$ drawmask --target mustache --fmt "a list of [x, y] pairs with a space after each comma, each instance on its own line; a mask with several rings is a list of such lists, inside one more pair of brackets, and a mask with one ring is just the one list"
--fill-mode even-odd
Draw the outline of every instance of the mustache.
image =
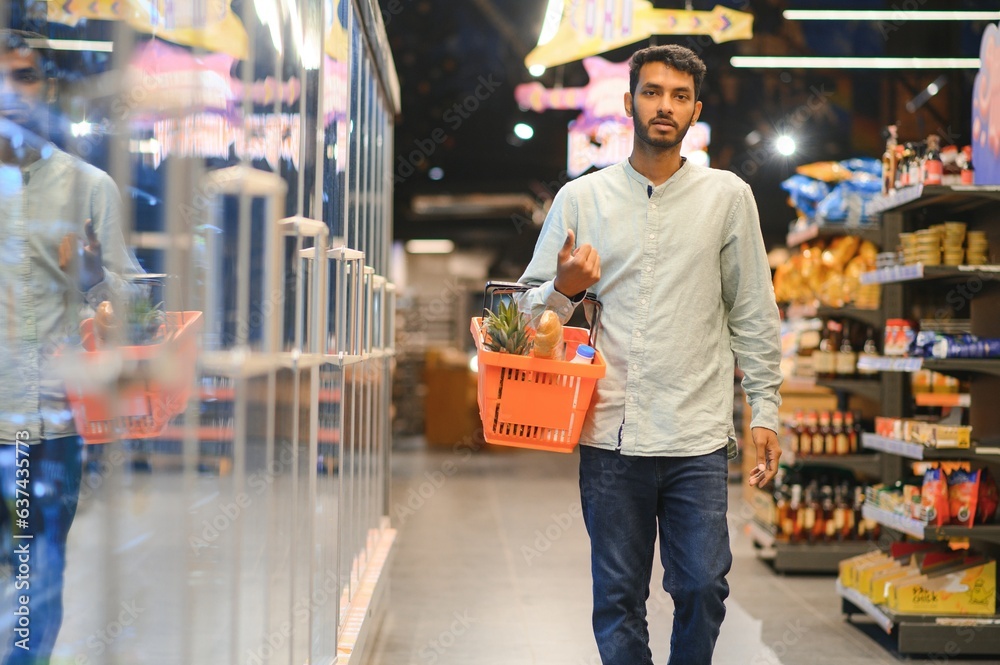
[[649, 125], [658, 124], [667, 124], [675, 128], [679, 127], [673, 119], [665, 116], [658, 116], [650, 121]]

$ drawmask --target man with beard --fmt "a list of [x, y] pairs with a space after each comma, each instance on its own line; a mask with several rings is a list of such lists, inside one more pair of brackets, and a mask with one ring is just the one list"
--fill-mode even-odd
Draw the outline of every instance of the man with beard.
[[[121, 203], [115, 183], [107, 174], [54, 147], [45, 137], [51, 116], [46, 102], [50, 88], [44, 56], [27, 41], [44, 37], [0, 29], [0, 297], [0, 497], [0, 522], [3, 526], [1, 560], [14, 565], [9, 578], [16, 606], [2, 609], [3, 664], [48, 663], [62, 622], [62, 595], [68, 531], [76, 513], [80, 487], [82, 447], [54, 361], [59, 350], [78, 344], [81, 310], [105, 300], [115, 300], [131, 289], [121, 275], [142, 271], [125, 247], [121, 229]], [[23, 606], [31, 610], [28, 618], [14, 613]]]
[[699, 93], [707, 69], [689, 49], [671, 44], [639, 50], [630, 60], [630, 91], [624, 94], [625, 111], [634, 121], [633, 151], [628, 160], [566, 184], [555, 198], [521, 282], [534, 286], [520, 302], [534, 320], [550, 308], [566, 321], [588, 288], [604, 304], [599, 349], [607, 361], [607, 376], [599, 382], [580, 442], [580, 482], [583, 516], [591, 539], [595, 636], [604, 665], [652, 665], [646, 610], [657, 532], [664, 571], [662, 583], [675, 604], [670, 665], [709, 665], [723, 619], [731, 560], [727, 522], [727, 451], [736, 452], [732, 417], [734, 353], [745, 375], [743, 382], [753, 413], [752, 432], [758, 466], [749, 484], [764, 485], [776, 474], [780, 450], [777, 438], [780, 376], [779, 319], [754, 198], [748, 185], [732, 173], [694, 165], [680, 155], [680, 143], [701, 112]]

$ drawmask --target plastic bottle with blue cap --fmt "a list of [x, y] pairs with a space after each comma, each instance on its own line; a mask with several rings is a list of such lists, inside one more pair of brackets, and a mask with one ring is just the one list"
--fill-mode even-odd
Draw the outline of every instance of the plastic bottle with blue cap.
[[581, 364], [592, 364], [596, 353], [594, 348], [588, 345], [581, 344], [577, 347], [576, 354], [570, 362]]

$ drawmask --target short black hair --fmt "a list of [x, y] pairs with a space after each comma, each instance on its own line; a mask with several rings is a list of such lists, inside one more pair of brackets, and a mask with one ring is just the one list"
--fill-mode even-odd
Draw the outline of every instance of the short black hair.
[[39, 66], [46, 77], [53, 77], [56, 68], [50, 49], [36, 44], [48, 44], [47, 38], [39, 34], [25, 31], [8, 29], [0, 29], [0, 53], [19, 52], [24, 53], [29, 52], [37, 54]]
[[692, 75], [694, 79], [694, 96], [697, 101], [707, 70], [705, 64], [691, 49], [675, 44], [669, 44], [645, 48], [635, 52], [629, 60], [630, 86], [630, 93], [634, 96], [638, 83], [640, 70], [644, 64], [651, 62], [661, 62], [669, 67]]

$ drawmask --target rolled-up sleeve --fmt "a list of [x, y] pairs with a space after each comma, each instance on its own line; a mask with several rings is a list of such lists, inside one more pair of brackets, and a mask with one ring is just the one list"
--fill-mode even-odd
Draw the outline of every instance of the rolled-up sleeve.
[[554, 284], [559, 252], [566, 240], [567, 229], [572, 228], [575, 233], [578, 227], [574, 203], [569, 193], [570, 187], [564, 187], [557, 194], [548, 213], [535, 246], [533, 257], [525, 271], [518, 282], [535, 287], [521, 296], [518, 301], [520, 310], [529, 316], [533, 326], [537, 326], [538, 320], [547, 309], [555, 312], [564, 324], [571, 317], [579, 299], [572, 299], [555, 290]]
[[780, 369], [781, 352], [780, 339], [780, 321], [755, 201], [749, 187], [745, 186], [734, 205], [721, 252], [721, 270], [723, 298], [728, 311], [728, 325], [731, 337], [731, 345], [744, 376], [742, 384], [752, 410], [752, 427], [763, 427], [778, 432], [779, 422], [778, 410], [781, 402], [779, 391], [782, 380]]

